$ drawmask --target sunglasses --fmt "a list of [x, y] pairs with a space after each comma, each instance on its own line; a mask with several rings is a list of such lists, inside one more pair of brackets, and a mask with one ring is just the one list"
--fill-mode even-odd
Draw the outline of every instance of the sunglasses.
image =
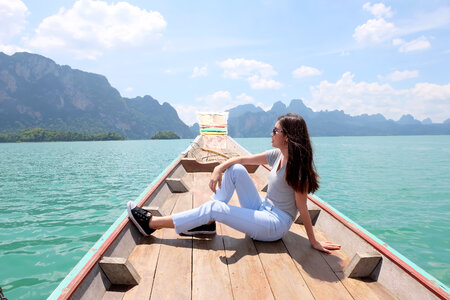
[[279, 132], [283, 133], [283, 130], [279, 129], [278, 129], [274, 127], [272, 131], [273, 135], [276, 135], [277, 132]]

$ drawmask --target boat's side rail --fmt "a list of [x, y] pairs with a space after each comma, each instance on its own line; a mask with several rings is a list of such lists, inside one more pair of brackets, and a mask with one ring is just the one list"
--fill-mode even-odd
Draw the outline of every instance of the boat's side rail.
[[[141, 236], [135, 227], [131, 225], [126, 210], [121, 215], [71, 271], [50, 296], [49, 299], [97, 299], [102, 297], [105, 292], [111, 285], [108, 279], [100, 269], [99, 262], [103, 256], [123, 257], [127, 258], [137, 244]], [[185, 171], [181, 164], [181, 159], [185, 157], [183, 153], [178, 159], [174, 160], [172, 164], [161, 173], [135, 201], [141, 206], [146, 202], [161, 201], [167, 193], [171, 193], [167, 183], [165, 182], [167, 178], [182, 177]]]
[[308, 198], [314, 205], [322, 210], [316, 222], [315, 227], [333, 239], [334, 242], [341, 244], [343, 250], [350, 258], [354, 257], [357, 253], [375, 253], [381, 255], [381, 260], [370, 276], [379, 282], [395, 295], [401, 299], [411, 299], [420, 294], [421, 299], [436, 299], [436, 297], [443, 299], [449, 299], [448, 288], [426, 272], [386, 244], [345, 216], [316, 196], [309, 195]]

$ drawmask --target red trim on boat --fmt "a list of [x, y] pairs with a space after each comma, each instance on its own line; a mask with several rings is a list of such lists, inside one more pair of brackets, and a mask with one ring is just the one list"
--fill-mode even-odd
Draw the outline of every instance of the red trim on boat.
[[[91, 258], [69, 284], [62, 292], [58, 299], [69, 299], [78, 288], [85, 278], [91, 271], [98, 262], [102, 257], [106, 251], [121, 233], [125, 227], [129, 222], [129, 218], [125, 218], [99, 248]], [[181, 163], [181, 159], [187, 155], [182, 154], [177, 161], [173, 163], [171, 168], [166, 171], [159, 179], [142, 198], [137, 205], [142, 206], [149, 198], [161, 185], [172, 171]]]
[[427, 278], [389, 250], [356, 227], [351, 223], [346, 220], [340, 215], [334, 211], [329, 207], [325, 204], [319, 201], [309, 194], [308, 197], [312, 202], [331, 215], [345, 226], [355, 233], [376, 249], [382, 254], [388, 258], [424, 286], [432, 292], [437, 296], [443, 299], [448, 299], [448, 294], [442, 289], [432, 281]]

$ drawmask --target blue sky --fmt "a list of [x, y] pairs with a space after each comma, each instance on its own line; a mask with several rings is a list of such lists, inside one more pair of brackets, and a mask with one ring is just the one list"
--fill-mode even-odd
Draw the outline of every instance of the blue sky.
[[176, 108], [182, 120], [189, 124], [196, 122], [196, 111], [222, 111], [240, 104], [250, 103], [268, 110], [276, 100], [289, 104], [291, 99], [301, 99], [315, 111], [340, 109], [351, 115], [383, 113], [389, 119], [397, 120], [404, 114], [411, 114], [417, 119], [431, 118], [436, 124], [450, 118], [450, 1], [321, 1], [132, 1], [122, 2], [82, 0], [62, 1], [0, 0], [0, 50], [10, 55], [17, 51], [26, 51], [47, 56], [59, 64], [86, 71], [105, 75], [113, 86], [125, 97], [150, 95], [161, 102], [168, 102]]

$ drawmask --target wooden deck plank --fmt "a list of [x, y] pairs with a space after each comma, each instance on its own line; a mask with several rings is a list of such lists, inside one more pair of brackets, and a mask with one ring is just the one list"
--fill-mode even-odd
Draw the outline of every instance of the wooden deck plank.
[[[159, 254], [164, 235], [164, 230], [158, 230], [148, 237], [142, 237], [140, 244], [136, 246], [136, 247], [130, 255], [129, 259], [138, 272], [141, 277], [141, 283], [137, 286], [133, 287], [124, 294], [124, 300], [141, 299], [149, 299], [151, 295], [156, 269], [158, 262]], [[174, 194], [171, 201], [175, 205], [180, 198], [185, 200], [187, 194]], [[192, 176], [186, 175], [183, 179], [186, 184], [193, 184]]]
[[[254, 241], [256, 247], [263, 265], [266, 270], [266, 275], [270, 283], [272, 291], [276, 299], [295, 299], [299, 298], [304, 299], [314, 299], [314, 298], [301, 274], [293, 262], [283, 242], [280, 239], [280, 241], [269, 243]], [[251, 175], [261, 195], [263, 199], [267, 193], [261, 190], [266, 185], [267, 180], [253, 174]]]
[[311, 247], [306, 235], [306, 232], [302, 229], [303, 225], [296, 224], [294, 223], [291, 227], [290, 231], [283, 237], [283, 241], [297, 267], [312, 293], [315, 299], [353, 299], [352, 297], [342, 284], [336, 275], [319, 252]]
[[[343, 250], [335, 250], [337, 251], [332, 251], [332, 255], [322, 254], [323, 257], [327, 262], [336, 274], [342, 283], [353, 297], [358, 300], [385, 299], [395, 299], [397, 298], [388, 291], [380, 284], [376, 282], [367, 282], [361, 279], [349, 278], [344, 276], [343, 272], [347, 264], [350, 262], [351, 258], [347, 256]], [[315, 233], [316, 237], [321, 240], [332, 240], [326, 236], [323, 232], [316, 230]]]
[[[231, 289], [231, 284], [228, 271], [228, 267], [226, 261], [222, 261], [225, 254], [223, 240], [220, 231], [221, 226], [217, 222], [217, 234], [208, 238], [193, 238], [193, 258], [192, 281], [192, 299], [202, 299], [206, 300], [215, 299], [233, 299], [233, 295]], [[210, 196], [212, 193], [209, 189], [208, 184], [211, 173], [197, 173], [194, 175], [195, 181], [195, 188], [192, 188], [194, 208], [210, 200]]]
[[[148, 237], [142, 237], [140, 244], [138, 244], [130, 255], [129, 260], [136, 269], [141, 277], [141, 281], [139, 285], [133, 287], [124, 294], [124, 300], [141, 299], [149, 299], [151, 294], [161, 246], [164, 236], [164, 230], [158, 230]], [[185, 200], [190, 194], [175, 194], [170, 197], [174, 197], [173, 202], [177, 203], [179, 199]]]
[[152, 236], [142, 238], [139, 245], [138, 244], [130, 255], [129, 260], [133, 265], [141, 277], [139, 285], [133, 287], [125, 293], [123, 300], [142, 299], [149, 299], [151, 292], [159, 254], [161, 245], [161, 241], [163, 237], [163, 233], [160, 231], [155, 231]]
[[276, 299], [314, 299], [314, 298], [305, 281], [293, 262], [285, 246], [281, 240], [271, 243], [255, 241], [254, 242], [267, 277], [273, 294]]
[[[226, 225], [222, 224], [222, 229], [225, 248], [226, 258], [228, 265], [234, 299], [255, 299], [259, 300], [268, 299], [274, 299], [270, 286], [263, 267], [252, 239], [244, 234]], [[235, 195], [229, 203], [238, 207], [239, 203]]]
[[[293, 262], [285, 246], [281, 240], [269, 243], [265, 242], [254, 241], [255, 246], [259, 254], [259, 257], [264, 268], [273, 294], [276, 299], [314, 299], [314, 298], [305, 281]], [[251, 173], [251, 177], [260, 193], [263, 199], [267, 193], [261, 191], [267, 181], [265, 178], [261, 178]]]
[[[151, 299], [191, 299], [191, 278], [192, 238], [179, 236], [173, 229], [160, 229], [163, 234], [163, 239], [161, 242], [161, 247], [151, 295]], [[173, 210], [174, 213], [184, 211], [192, 208], [192, 193], [179, 194], [179, 198]]]

